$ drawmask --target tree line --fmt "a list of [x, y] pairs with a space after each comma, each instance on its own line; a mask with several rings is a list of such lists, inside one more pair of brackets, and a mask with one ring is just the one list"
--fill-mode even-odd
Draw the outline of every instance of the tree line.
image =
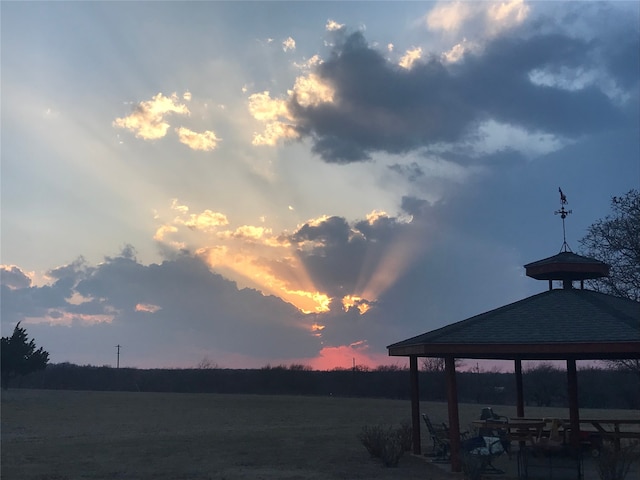
[[[62, 363], [49, 365], [45, 368], [20, 378], [14, 385], [19, 388], [86, 390], [238, 394], [342, 396], [378, 398], [410, 399], [409, 369], [394, 367], [341, 369], [329, 371], [316, 371], [300, 365], [265, 367], [258, 369], [195, 368], [191, 369], [147, 369], [102, 367]], [[578, 370], [579, 401], [582, 408], [607, 408], [640, 409], [640, 379], [637, 374], [622, 370], [592, 367]], [[487, 371], [472, 371], [457, 373], [458, 394], [460, 402], [493, 405], [514, 405], [516, 401], [515, 375], [511, 372]], [[523, 372], [525, 404], [540, 406], [567, 406], [567, 379], [565, 371], [549, 363], [541, 363]], [[420, 398], [425, 401], [446, 401], [446, 393], [444, 371], [423, 371], [419, 372]]]

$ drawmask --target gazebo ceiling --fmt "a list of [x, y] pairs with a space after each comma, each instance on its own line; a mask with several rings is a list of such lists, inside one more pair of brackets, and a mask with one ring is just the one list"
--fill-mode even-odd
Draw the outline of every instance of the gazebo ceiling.
[[413, 356], [442, 357], [451, 355], [460, 358], [542, 360], [563, 359], [619, 359], [640, 358], [640, 303], [630, 300], [588, 290], [566, 289], [556, 289], [541, 293], [473, 317], [388, 346], [389, 356]]

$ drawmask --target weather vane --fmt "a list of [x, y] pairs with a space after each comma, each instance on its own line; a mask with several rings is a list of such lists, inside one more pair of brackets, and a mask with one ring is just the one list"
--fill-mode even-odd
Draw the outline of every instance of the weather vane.
[[567, 252], [567, 251], [571, 252], [570, 248], [566, 241], [565, 219], [568, 215], [572, 213], [572, 210], [566, 210], [565, 206], [568, 202], [566, 197], [559, 186], [560, 199], [561, 203], [561, 209], [554, 212], [554, 214], [561, 216], [563, 229], [563, 243], [561, 251]]

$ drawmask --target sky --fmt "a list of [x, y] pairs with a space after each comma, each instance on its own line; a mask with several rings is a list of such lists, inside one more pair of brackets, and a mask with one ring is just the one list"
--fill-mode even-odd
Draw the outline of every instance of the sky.
[[389, 357], [385, 346], [547, 290], [548, 284], [525, 277], [523, 265], [559, 253], [563, 244], [559, 189], [567, 196], [566, 240], [576, 253], [589, 225], [610, 213], [610, 198], [640, 187], [640, 4], [636, 2], [510, 2], [1, 2], [1, 333], [6, 337], [19, 321], [54, 362], [116, 366], [116, 345], [120, 345], [120, 366], [144, 368], [192, 368], [204, 362], [226, 369], [301, 364], [317, 369], [406, 364], [404, 358]]

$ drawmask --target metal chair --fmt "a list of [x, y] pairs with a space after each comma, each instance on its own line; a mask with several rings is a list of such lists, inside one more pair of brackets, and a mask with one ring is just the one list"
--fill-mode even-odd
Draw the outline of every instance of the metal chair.
[[486, 421], [487, 425], [478, 428], [478, 435], [484, 437], [499, 438], [504, 451], [511, 457], [511, 441], [509, 435], [510, 431], [509, 426], [509, 421], [508, 417], [495, 413], [491, 407], [485, 407], [481, 409], [480, 420]]
[[427, 414], [422, 414], [422, 416], [430, 434], [433, 446], [432, 451], [433, 456], [442, 460], [448, 460], [450, 457], [450, 442], [449, 429], [445, 423], [436, 426], [431, 421]]
[[477, 436], [464, 441], [461, 446], [463, 452], [468, 455], [472, 455], [479, 460], [480, 470], [483, 473], [503, 474], [504, 471], [495, 467], [492, 462], [505, 452], [501, 439], [497, 437]]

